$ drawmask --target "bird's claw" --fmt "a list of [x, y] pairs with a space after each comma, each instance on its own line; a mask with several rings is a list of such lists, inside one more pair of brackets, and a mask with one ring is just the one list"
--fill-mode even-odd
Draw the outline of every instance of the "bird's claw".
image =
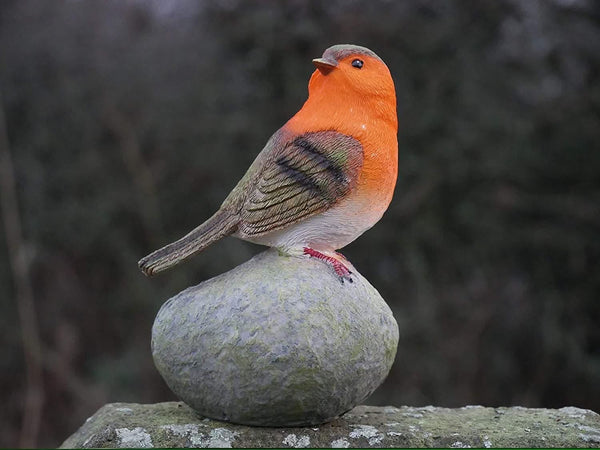
[[[324, 262], [332, 267], [342, 283], [342, 285], [346, 279], [349, 283], [353, 283], [352, 272], [338, 259], [332, 256], [326, 255], [318, 251], [308, 247], [305, 247], [303, 250], [304, 254], [315, 258], [320, 260]], [[345, 259], [341, 254], [341, 256]]]
[[[346, 275], [348, 276], [340, 276], [340, 280], [342, 284], [344, 284], [344, 280], [347, 279], [349, 283], [353, 283], [355, 281], [349, 276], [351, 275]], [[352, 273], [351, 271], [350, 274]]]

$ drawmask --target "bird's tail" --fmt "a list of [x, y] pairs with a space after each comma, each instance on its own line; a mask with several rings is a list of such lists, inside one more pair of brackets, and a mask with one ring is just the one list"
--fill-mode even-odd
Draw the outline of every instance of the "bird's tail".
[[210, 218], [182, 238], [157, 250], [141, 259], [138, 263], [139, 267], [146, 275], [151, 276], [169, 268], [196, 253], [200, 252], [214, 242], [234, 232], [238, 223], [238, 218], [227, 211], [219, 210]]

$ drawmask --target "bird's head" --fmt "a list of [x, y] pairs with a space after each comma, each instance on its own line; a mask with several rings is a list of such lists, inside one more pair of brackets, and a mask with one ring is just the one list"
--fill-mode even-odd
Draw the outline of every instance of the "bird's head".
[[355, 95], [362, 97], [362, 101], [368, 100], [369, 97], [383, 97], [395, 101], [395, 94], [394, 85], [388, 68], [379, 56], [367, 48], [355, 45], [343, 44], [332, 46], [325, 50], [321, 58], [315, 58], [313, 62], [317, 68], [311, 77], [309, 84], [309, 97], [314, 94], [329, 96], [335, 96], [336, 94]]

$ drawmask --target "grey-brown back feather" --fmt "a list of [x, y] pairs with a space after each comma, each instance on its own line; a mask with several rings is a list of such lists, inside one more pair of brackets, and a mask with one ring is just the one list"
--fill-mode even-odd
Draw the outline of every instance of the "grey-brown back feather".
[[283, 128], [274, 134], [243, 177], [213, 216], [182, 238], [150, 254], [138, 262], [139, 266], [145, 274], [152, 275], [167, 269], [200, 251], [219, 239], [236, 232], [236, 236], [250, 238], [260, 236], [281, 229], [326, 210], [346, 196], [356, 184], [363, 161], [363, 151], [359, 140], [335, 131], [323, 131], [306, 133], [299, 136], [291, 136]]
[[151, 276], [164, 270], [201, 251], [216, 241], [234, 232], [236, 228], [239, 219], [228, 211], [220, 210], [185, 236], [174, 242], [153, 252], [140, 260], [138, 264], [140, 268], [146, 275]]
[[335, 131], [321, 131], [302, 134], [288, 141], [278, 148], [271, 162], [265, 165], [256, 175], [240, 212], [239, 234], [248, 237], [259, 236], [285, 227], [326, 210], [346, 196], [356, 184], [363, 161], [362, 145], [356, 139]]

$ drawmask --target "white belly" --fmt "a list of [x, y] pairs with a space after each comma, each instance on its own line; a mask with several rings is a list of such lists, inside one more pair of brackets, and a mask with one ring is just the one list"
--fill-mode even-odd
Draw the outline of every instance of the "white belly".
[[277, 248], [287, 253], [295, 253], [305, 247], [325, 252], [330, 252], [342, 248], [350, 243], [375, 224], [381, 217], [387, 207], [374, 209], [373, 204], [365, 201], [358, 201], [354, 199], [349, 201], [344, 201], [324, 212], [301, 221], [283, 229], [275, 231], [259, 237], [248, 237], [236, 233], [234, 236], [256, 243]]

